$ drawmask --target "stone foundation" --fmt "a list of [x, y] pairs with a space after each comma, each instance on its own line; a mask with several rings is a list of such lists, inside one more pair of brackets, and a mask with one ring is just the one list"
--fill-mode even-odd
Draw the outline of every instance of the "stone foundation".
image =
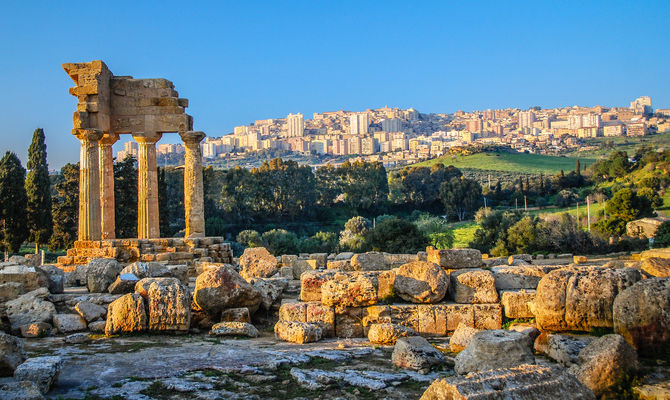
[[151, 262], [167, 262], [167, 264], [191, 264], [194, 260], [221, 263], [233, 263], [232, 251], [229, 243], [224, 243], [223, 237], [206, 237], [204, 238], [171, 238], [149, 239], [110, 239], [95, 241], [76, 241], [74, 247], [67, 250], [67, 255], [59, 257], [57, 261], [58, 266], [67, 271], [74, 270], [76, 265], [88, 264], [91, 259], [98, 258], [114, 258], [121, 263], [130, 263], [138, 261]]

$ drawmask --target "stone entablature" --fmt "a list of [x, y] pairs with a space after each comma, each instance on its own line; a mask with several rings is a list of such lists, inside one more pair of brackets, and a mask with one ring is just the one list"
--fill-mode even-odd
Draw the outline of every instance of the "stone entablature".
[[76, 85], [69, 92], [78, 99], [77, 108], [73, 115], [73, 134], [81, 141], [80, 158], [79, 215], [78, 240], [115, 239], [113, 163], [112, 145], [118, 140], [120, 134], [130, 134], [138, 143], [138, 236], [143, 239], [160, 237], [158, 205], [158, 191], [156, 145], [164, 133], [179, 133], [186, 146], [184, 183], [186, 228], [186, 237], [204, 237], [204, 217], [202, 171], [200, 143], [205, 136], [204, 132], [193, 132], [193, 118], [184, 112], [189, 100], [180, 97], [172, 82], [165, 79], [135, 79], [130, 76], [114, 76], [104, 62], [98, 60], [85, 63], [68, 63], [61, 65]]
[[137, 261], [152, 262], [150, 261], [165, 262], [169, 264], [191, 264], [196, 260], [205, 262], [232, 263], [233, 259], [232, 251], [229, 243], [224, 243], [223, 237], [205, 237], [201, 238], [172, 238], [150, 239], [110, 239], [94, 241], [76, 241], [74, 247], [68, 250], [66, 256], [58, 257], [58, 264], [66, 270], [71, 269], [75, 266], [87, 264], [91, 259], [113, 257], [120, 263], [131, 263]]

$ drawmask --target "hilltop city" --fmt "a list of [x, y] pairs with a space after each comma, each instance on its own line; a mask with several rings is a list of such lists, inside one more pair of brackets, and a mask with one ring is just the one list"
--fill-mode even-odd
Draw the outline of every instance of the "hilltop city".
[[[235, 127], [233, 133], [217, 137], [207, 137], [202, 144], [202, 152], [206, 163], [214, 163], [218, 160], [243, 160], [257, 152], [265, 150], [279, 150], [301, 154], [312, 154], [357, 159], [370, 162], [381, 161], [385, 167], [397, 167], [444, 155], [452, 148], [475, 144], [504, 145], [521, 152], [544, 154], [559, 154], [576, 149], [587, 150], [579, 139], [600, 137], [641, 136], [670, 131], [670, 109], [653, 109], [651, 97], [643, 96], [630, 102], [630, 107], [579, 106], [545, 109], [534, 107], [527, 110], [512, 108], [468, 112], [458, 111], [452, 114], [438, 113], [423, 114], [413, 108], [405, 109], [386, 107], [359, 112], [345, 111], [314, 113], [312, 119], [306, 119], [301, 113], [290, 114], [285, 118], [257, 120], [249, 125]], [[182, 144], [158, 144], [157, 150], [160, 157], [183, 156], [184, 149]], [[118, 160], [130, 155], [137, 157], [138, 144], [130, 140], [117, 155]]]

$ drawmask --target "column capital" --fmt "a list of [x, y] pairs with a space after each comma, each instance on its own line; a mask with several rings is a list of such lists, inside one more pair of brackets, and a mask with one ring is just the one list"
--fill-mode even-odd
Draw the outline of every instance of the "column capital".
[[133, 139], [139, 143], [154, 144], [161, 139], [162, 135], [162, 133], [154, 132], [140, 132], [136, 133], [132, 134]]
[[182, 140], [186, 144], [199, 144], [206, 136], [204, 132], [198, 131], [185, 131], [183, 132], [179, 132], [179, 134]]
[[72, 133], [81, 141], [99, 141], [103, 135], [103, 131], [98, 129], [74, 129]]
[[111, 133], [107, 132], [106, 134], [105, 132], [99, 142], [100, 145], [107, 145], [111, 146], [119, 140], [119, 134], [115, 133]]

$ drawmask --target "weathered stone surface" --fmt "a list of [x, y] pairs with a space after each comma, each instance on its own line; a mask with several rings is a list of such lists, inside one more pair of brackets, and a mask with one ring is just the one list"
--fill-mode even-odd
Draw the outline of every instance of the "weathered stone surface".
[[17, 381], [29, 381], [36, 384], [41, 393], [46, 394], [57, 381], [62, 368], [63, 360], [57, 356], [44, 356], [42, 357], [36, 357], [27, 359], [24, 363], [17, 367], [14, 376]]
[[501, 302], [504, 311], [505, 317], [512, 319], [533, 318], [534, 316], [530, 308], [529, 303], [533, 302], [536, 294], [535, 290], [523, 290], [505, 291], [501, 292]]
[[107, 312], [106, 308], [88, 301], [82, 301], [75, 304], [75, 309], [79, 314], [79, 315], [85, 319], [87, 323], [99, 320], [105, 318]]
[[272, 279], [252, 278], [249, 282], [262, 294], [261, 307], [266, 310], [271, 310], [272, 305], [281, 301], [283, 290], [286, 286], [287, 282], [282, 280]]
[[[90, 340], [88, 334], [89, 333], [81, 332], [79, 333], [74, 333], [69, 335], [65, 337], [65, 342], [69, 344], [80, 344], [88, 342]], [[104, 327], [103, 330], [104, 332]]]
[[124, 273], [122, 272], [116, 279], [108, 288], [108, 292], [111, 294], [119, 294], [132, 293], [137, 283], [140, 279], [135, 275], [131, 273]]
[[458, 303], [480, 304], [483, 303], [494, 303], [498, 301], [498, 294], [495, 287], [495, 281], [490, 271], [478, 269], [465, 270], [452, 271], [450, 276], [451, 278], [451, 286], [454, 300]]
[[418, 336], [400, 338], [396, 341], [392, 355], [392, 363], [398, 367], [416, 370], [427, 370], [433, 366], [443, 364], [445, 360], [441, 352], [429, 343], [425, 338]]
[[527, 266], [505, 266], [493, 267], [492, 271], [495, 281], [495, 286], [497, 290], [536, 289], [541, 279], [546, 273], [546, 268], [541, 267], [539, 266], [529, 265]]
[[292, 264], [292, 277], [295, 279], [301, 279], [302, 273], [309, 271], [314, 271], [317, 263], [309, 263], [308, 260], [296, 259]]
[[108, 335], [123, 333], [139, 332], [147, 329], [147, 317], [145, 309], [145, 302], [142, 296], [138, 294], [127, 294], [109, 304], [105, 332]]
[[99, 321], [95, 321], [88, 324], [88, 328], [90, 332], [97, 333], [104, 333], [105, 331], [106, 324], [106, 320], [101, 320]]
[[249, 310], [245, 306], [240, 308], [233, 308], [224, 310], [221, 315], [221, 322], [245, 322], [250, 323], [251, 321]]
[[670, 277], [670, 258], [651, 257], [643, 260], [640, 264], [640, 268], [647, 273], [655, 277], [659, 277], [664, 278]]
[[444, 297], [449, 287], [449, 278], [442, 268], [433, 263], [421, 261], [415, 261], [400, 266], [396, 272], [394, 285], [395, 291], [402, 299], [415, 303], [437, 303]]
[[378, 299], [377, 295], [378, 283], [376, 277], [363, 274], [341, 274], [334, 277], [322, 285], [321, 290], [321, 301], [324, 306], [335, 306], [339, 308], [346, 307], [357, 307], [375, 304]]
[[230, 321], [222, 322], [213, 325], [209, 335], [218, 336], [243, 336], [253, 338], [258, 337], [259, 333], [257, 329], [251, 324], [247, 322]]
[[53, 318], [53, 322], [54, 326], [58, 331], [60, 333], [68, 333], [81, 331], [85, 330], [87, 326], [85, 319], [78, 314], [54, 314]]
[[637, 396], [639, 400], [663, 400], [670, 399], [670, 381], [665, 380], [667, 381], [663, 382], [645, 384], [641, 386], [633, 387], [633, 393]]
[[466, 248], [460, 249], [437, 250], [430, 246], [427, 249], [427, 261], [434, 263], [446, 269], [479, 268], [482, 264], [482, 256], [479, 250]]
[[579, 355], [579, 364], [569, 370], [574, 375], [586, 386], [599, 396], [608, 389], [621, 381], [628, 375], [634, 372], [637, 368], [637, 355], [635, 351], [626, 341], [622, 336], [615, 334], [611, 334], [600, 337], [594, 340], [581, 351]]
[[300, 276], [301, 286], [300, 299], [305, 302], [312, 301], [321, 301], [321, 288], [323, 284], [335, 275], [339, 271], [329, 270], [324, 271], [306, 271]]
[[528, 335], [533, 342], [540, 334], [540, 332], [533, 323], [516, 323], [509, 326], [508, 330], [522, 333]]
[[279, 320], [290, 321], [306, 322], [306, 316], [307, 302], [286, 301], [281, 304], [279, 310]]
[[175, 278], [143, 278], [135, 283], [134, 291], [139, 294], [145, 298], [147, 298], [149, 289], [152, 283], [156, 282], [160, 282], [162, 284], [180, 284], [179, 280]]
[[7, 301], [13, 300], [25, 293], [25, 288], [22, 283], [14, 282], [9, 282], [0, 284], [0, 303], [3, 303]]
[[42, 265], [35, 267], [36, 271], [41, 272], [47, 279], [48, 284], [47, 287], [51, 293], [56, 294], [63, 293], [64, 289], [64, 271], [61, 269], [53, 265]]
[[117, 276], [123, 268], [114, 258], [101, 258], [99, 259], [94, 259], [89, 262], [86, 272], [87, 286], [90, 293], [99, 293], [106, 292], [111, 284], [115, 281]]
[[272, 276], [278, 272], [278, 262], [276, 258], [268, 252], [268, 250], [263, 247], [257, 247], [255, 248], [247, 248], [239, 259], [240, 271], [240, 275], [247, 280], [251, 278], [267, 278]]
[[47, 288], [43, 287], [20, 296], [14, 300], [9, 301], [5, 303], [7, 315], [13, 331], [18, 331], [21, 326], [41, 322], [51, 322], [56, 311], [54, 304], [45, 300], [50, 294]]
[[34, 338], [47, 336], [50, 332], [52, 328], [51, 324], [44, 322], [33, 323], [24, 325], [20, 327], [21, 336], [25, 338]]
[[223, 310], [229, 308], [247, 307], [252, 314], [257, 310], [262, 300], [262, 295], [259, 291], [246, 281], [230, 266], [220, 266], [205, 271], [197, 277], [194, 295], [194, 301], [198, 306], [211, 315], [218, 318]]
[[333, 307], [328, 307], [316, 302], [311, 302], [307, 304], [305, 312], [305, 322], [318, 325], [321, 329], [323, 338], [335, 337], [335, 312]]
[[423, 400], [520, 400], [524, 399], [543, 400], [569, 399], [578, 400], [595, 400], [593, 393], [570, 374], [561, 369], [545, 366], [525, 364], [513, 367], [468, 374], [467, 376], [457, 376], [439, 379], [433, 382], [420, 398]]
[[514, 263], [518, 261], [522, 261], [529, 264], [532, 263], [532, 255], [528, 254], [514, 254], [516, 255], [511, 255], [509, 256], [507, 261], [509, 265], [514, 265]]
[[26, 354], [24, 349], [23, 342], [20, 338], [0, 332], [0, 377], [12, 376], [17, 366], [26, 360]]
[[350, 266], [352, 270], [357, 271], [374, 271], [385, 270], [389, 269], [386, 260], [385, 254], [380, 252], [369, 252], [365, 253], [355, 254], [350, 261]]
[[615, 297], [627, 288], [631, 286], [641, 278], [640, 271], [633, 269], [613, 270], [608, 268], [596, 267], [575, 267], [556, 270], [544, 276], [538, 285], [535, 301], [531, 304], [531, 309], [536, 318], [537, 325], [540, 330], [556, 331], [573, 330], [589, 331], [594, 327], [613, 327], [613, 316], [612, 309]]
[[150, 284], [145, 297], [148, 313], [148, 322], [147, 329], [154, 331], [188, 331], [191, 317], [190, 310], [191, 300], [189, 291], [179, 281], [174, 278], [154, 278], [155, 280]]
[[365, 337], [365, 330], [363, 324], [364, 312], [365, 308], [355, 307], [346, 307], [348, 308], [341, 309], [335, 308], [335, 335], [340, 338], [360, 338]]
[[564, 366], [569, 367], [578, 363], [580, 352], [594, 339], [590, 336], [582, 335], [567, 335], [553, 334], [542, 332], [535, 340], [534, 345], [535, 351], [546, 355]]
[[44, 398], [37, 385], [29, 381], [8, 381], [10, 382], [0, 383], [0, 397], [4, 400], [43, 400]]
[[455, 371], [459, 374], [465, 374], [471, 372], [478, 372], [493, 369], [514, 367], [523, 364], [535, 364], [535, 358], [532, 351], [532, 341], [529, 336], [521, 333], [503, 330], [486, 330], [475, 334], [469, 344], [455, 359]]
[[394, 345], [398, 339], [402, 337], [414, 336], [418, 333], [411, 329], [400, 325], [388, 323], [382, 323], [380, 324], [374, 324], [370, 325], [368, 333], [368, 339], [372, 344], [390, 345]]
[[502, 329], [503, 315], [502, 305], [498, 303], [494, 303], [492, 304], [473, 304], [472, 308], [474, 316], [474, 327], [478, 329], [486, 329], [490, 330], [495, 329]]
[[613, 311], [613, 323], [615, 332], [621, 335], [642, 354], [654, 354], [670, 347], [670, 278], [653, 278], [641, 281], [622, 291], [614, 300]]
[[2, 263], [0, 266], [0, 284], [12, 282], [21, 283], [26, 291], [32, 291], [42, 287], [48, 288], [49, 283], [47, 275], [41, 271], [35, 269], [35, 267], [9, 263]]
[[457, 328], [454, 332], [449, 341], [450, 349], [453, 352], [459, 352], [465, 349], [469, 345], [473, 338], [476, 333], [480, 332], [480, 330], [467, 326], [466, 324], [460, 323]]
[[316, 324], [312, 323], [289, 321], [278, 321], [274, 328], [274, 331], [277, 338], [286, 341], [301, 344], [306, 343], [315, 342], [321, 339], [322, 335], [322, 329]]

